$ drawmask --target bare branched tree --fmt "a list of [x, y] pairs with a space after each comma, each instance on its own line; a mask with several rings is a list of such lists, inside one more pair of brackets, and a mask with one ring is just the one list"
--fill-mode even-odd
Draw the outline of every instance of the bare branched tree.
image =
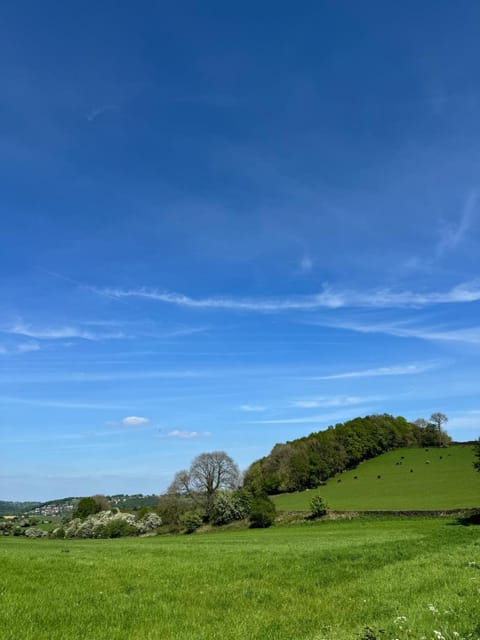
[[448, 417], [444, 414], [440, 412], [432, 413], [430, 419], [435, 426], [438, 432], [441, 433], [442, 429], [442, 425], [447, 422], [448, 422]]
[[241, 478], [239, 468], [230, 456], [223, 451], [216, 451], [201, 454], [193, 460], [189, 470], [178, 471], [168, 490], [169, 494], [184, 495], [188, 496], [196, 500], [203, 499], [207, 515], [209, 516], [213, 505], [215, 496], [218, 491], [224, 489], [234, 489], [239, 486]]

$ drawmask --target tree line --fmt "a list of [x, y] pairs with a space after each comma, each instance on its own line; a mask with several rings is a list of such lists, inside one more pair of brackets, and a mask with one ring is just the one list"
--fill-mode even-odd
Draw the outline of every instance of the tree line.
[[245, 473], [244, 488], [257, 494], [265, 493], [269, 495], [286, 492], [299, 491], [320, 486], [329, 478], [340, 472], [353, 468], [363, 461], [400, 447], [423, 447], [446, 446], [452, 441], [442, 427], [448, 419], [444, 414], [437, 413], [431, 415], [430, 420], [419, 419], [414, 422], [407, 421], [404, 417], [385, 414], [361, 417], [331, 426], [324, 430], [281, 444], [276, 444], [269, 455], [254, 462]]

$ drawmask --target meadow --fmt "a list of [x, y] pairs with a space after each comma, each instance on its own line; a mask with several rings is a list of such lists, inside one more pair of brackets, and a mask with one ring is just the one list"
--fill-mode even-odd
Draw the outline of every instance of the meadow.
[[313, 490], [280, 495], [273, 498], [278, 510], [309, 510], [312, 497], [317, 494], [321, 495], [332, 510], [435, 510], [480, 507], [480, 474], [473, 469], [474, 456], [473, 447], [469, 445], [459, 445], [445, 448], [413, 449], [409, 448], [397, 449], [362, 463], [356, 468], [340, 474], [329, 480], [326, 485]]
[[9, 538], [0, 539], [0, 633], [3, 640], [184, 640], [324, 640], [396, 639], [480, 638], [480, 530], [478, 526], [463, 526], [449, 518], [367, 518], [344, 521], [312, 522], [263, 530], [235, 530], [184, 536], [107, 540], [33, 540]]

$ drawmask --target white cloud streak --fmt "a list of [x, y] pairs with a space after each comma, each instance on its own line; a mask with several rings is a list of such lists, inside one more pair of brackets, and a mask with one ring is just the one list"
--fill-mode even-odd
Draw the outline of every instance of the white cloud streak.
[[448, 226], [443, 229], [441, 239], [437, 246], [437, 256], [441, 255], [447, 251], [456, 249], [464, 239], [474, 220], [478, 207], [480, 195], [478, 189], [472, 189], [466, 199], [461, 215], [457, 224]]
[[435, 368], [438, 364], [434, 362], [425, 362], [423, 363], [414, 363], [379, 367], [360, 370], [356, 370], [321, 376], [315, 377], [312, 379], [325, 380], [331, 380], [357, 378], [390, 376], [409, 375], [420, 374]]
[[366, 397], [356, 396], [320, 396], [315, 398], [295, 400], [290, 402], [290, 406], [298, 408], [303, 408], [307, 409], [316, 408], [328, 408], [352, 406], [380, 400], [384, 398], [377, 396], [370, 396]]
[[97, 118], [103, 114], [107, 112], [118, 111], [119, 109], [118, 105], [110, 104], [106, 104], [108, 105], [103, 105], [93, 109], [89, 112], [86, 116], [87, 121], [91, 123]]
[[300, 263], [300, 271], [305, 274], [310, 272], [313, 268], [314, 263], [310, 256], [306, 255], [304, 255], [301, 260]]
[[206, 431], [202, 432], [176, 429], [171, 431], [165, 432], [160, 432], [159, 437], [164, 438], [170, 438], [184, 440], [189, 440], [203, 437], [207, 437], [211, 436], [211, 432]]
[[469, 303], [480, 301], [480, 280], [460, 284], [444, 292], [430, 292], [394, 291], [390, 289], [379, 289], [367, 291], [341, 290], [325, 286], [320, 293], [305, 296], [278, 298], [243, 298], [219, 297], [193, 298], [184, 294], [144, 288], [126, 289], [111, 289], [97, 290], [97, 293], [118, 299], [137, 298], [155, 301], [189, 308], [260, 312], [305, 311], [324, 309], [355, 308], [389, 308], [422, 307], [433, 305]]
[[262, 412], [267, 410], [267, 407], [262, 405], [261, 405], [244, 404], [240, 406], [240, 410], [246, 412]]
[[[250, 421], [249, 424], [261, 424], [266, 425], [273, 424], [271, 425], [280, 424], [315, 424], [319, 423], [324, 425], [326, 427], [334, 421], [339, 420], [343, 421], [350, 418], [349, 417], [353, 414], [346, 409], [342, 412], [339, 412], [328, 414], [299, 417], [283, 418], [276, 418], [261, 420]], [[364, 413], [368, 412], [367, 407], [363, 406], [362, 408]], [[353, 415], [357, 415], [358, 410], [357, 406]]]
[[346, 323], [328, 325], [341, 329], [349, 330], [361, 333], [375, 333], [389, 335], [402, 338], [415, 338], [429, 341], [452, 342], [456, 342], [465, 343], [473, 345], [480, 345], [480, 326], [455, 329], [428, 327], [427, 328], [408, 326], [408, 327], [393, 323], [379, 323], [369, 324], [363, 323], [350, 322]]
[[128, 416], [122, 419], [122, 424], [126, 426], [132, 426], [136, 427], [148, 425], [150, 421], [148, 418], [140, 416]]
[[40, 345], [36, 342], [30, 341], [7, 346], [0, 345], [0, 354], [3, 355], [19, 354], [35, 352], [41, 349]]
[[448, 429], [451, 432], [461, 429], [469, 433], [473, 439], [480, 437], [480, 410], [476, 409], [474, 410], [469, 410], [462, 413], [450, 414]]
[[110, 371], [102, 373], [92, 372], [73, 372], [67, 371], [59, 373], [45, 373], [31, 374], [27, 373], [19, 374], [0, 375], [0, 382], [9, 383], [48, 383], [55, 382], [59, 383], [82, 382], [86, 383], [93, 382], [129, 381], [140, 380], [171, 379], [214, 377], [222, 374], [216, 372], [198, 371], [152, 370], [138, 371]]
[[28, 342], [24, 343], [20, 343], [16, 345], [16, 350], [21, 353], [25, 353], [32, 352], [40, 350], [40, 345], [36, 342]]
[[119, 331], [111, 332], [96, 332], [79, 327], [70, 325], [53, 327], [34, 327], [22, 322], [18, 322], [10, 326], [1, 328], [1, 331], [5, 333], [24, 336], [37, 339], [53, 340], [62, 339], [70, 339], [75, 338], [92, 341], [104, 339], [121, 338], [126, 337], [124, 333]]
[[0, 397], [0, 404], [18, 404], [23, 405], [44, 407], [59, 408], [95, 410], [115, 410], [122, 409], [122, 406], [115, 404], [93, 402], [91, 403], [87, 402], [55, 400], [17, 397], [8, 397]]

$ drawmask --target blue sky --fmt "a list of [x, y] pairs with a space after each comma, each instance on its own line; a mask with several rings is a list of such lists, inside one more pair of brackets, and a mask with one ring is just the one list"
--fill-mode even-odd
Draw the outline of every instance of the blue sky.
[[0, 494], [1, 499], [40, 499], [97, 493], [158, 492], [199, 452], [224, 448], [244, 468], [274, 445], [358, 415], [384, 411], [414, 419], [441, 410], [449, 416], [448, 431], [459, 441], [480, 436], [480, 161], [479, 4], [474, 2], [390, 2], [224, 3], [100, 2], [70, 3], [6, 2], [0, 8], [0, 127], [1, 223], [0, 246], [0, 369], [1, 441]]

